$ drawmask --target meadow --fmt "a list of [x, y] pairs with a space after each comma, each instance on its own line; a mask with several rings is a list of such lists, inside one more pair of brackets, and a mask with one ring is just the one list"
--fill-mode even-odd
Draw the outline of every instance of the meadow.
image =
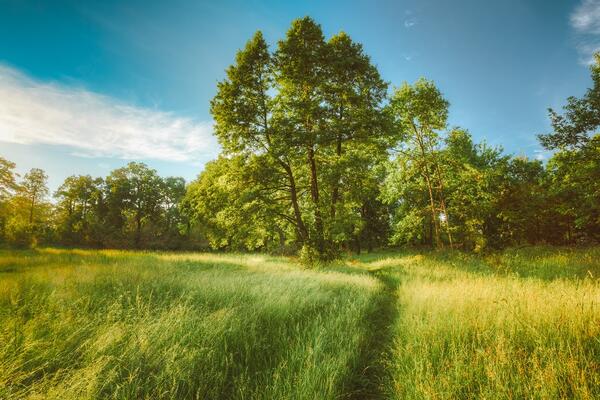
[[193, 399], [345, 399], [568, 398], [591, 399], [600, 397], [600, 248], [574, 249], [534, 247], [481, 256], [452, 252], [399, 251], [350, 256], [331, 266], [315, 269], [302, 268], [294, 259], [256, 254], [251, 255], [42, 249], [25, 251], [0, 251], [0, 399], [188, 398]]

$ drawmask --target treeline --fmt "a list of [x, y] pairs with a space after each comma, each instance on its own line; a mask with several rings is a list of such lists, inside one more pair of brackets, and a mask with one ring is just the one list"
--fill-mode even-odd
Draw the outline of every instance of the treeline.
[[306, 259], [328, 259], [347, 249], [358, 251], [393, 244], [414, 244], [475, 250], [527, 243], [573, 244], [598, 241], [600, 237], [600, 137], [589, 134], [600, 125], [600, 66], [591, 68], [595, 86], [581, 99], [570, 98], [563, 115], [550, 110], [553, 133], [539, 137], [544, 148], [556, 151], [548, 163], [503, 154], [502, 149], [474, 143], [468, 131], [447, 125], [449, 103], [432, 82], [422, 79], [411, 85], [405, 83], [391, 91], [359, 44], [342, 32], [326, 40], [319, 25], [308, 17], [294, 21], [285, 38], [271, 51], [259, 31], [237, 55], [211, 104], [217, 134], [223, 149], [221, 157], [208, 164], [198, 180], [190, 185], [186, 199], [212, 247], [273, 250], [298, 249]]
[[68, 177], [53, 195], [54, 203], [48, 200], [47, 177], [43, 170], [34, 168], [20, 179], [14, 172], [15, 164], [0, 157], [0, 242], [15, 247], [27, 247], [39, 245], [55, 245], [81, 247], [112, 248], [151, 248], [178, 249], [198, 246], [192, 237], [189, 220], [180, 207], [186, 191], [184, 178], [160, 178], [155, 170], [148, 168], [145, 164], [132, 162], [125, 167], [114, 170], [105, 179], [82, 175]]
[[56, 204], [47, 203], [44, 171], [32, 170], [18, 183], [11, 163], [3, 160], [0, 175], [0, 228], [3, 242], [19, 246], [47, 243], [75, 246], [150, 248], [209, 248], [225, 250], [255, 250], [300, 254], [306, 261], [335, 258], [341, 251], [370, 249], [392, 245], [419, 245], [477, 250], [523, 244], [586, 244], [600, 241], [600, 135], [591, 134], [600, 124], [600, 57], [592, 67], [593, 86], [582, 98], [568, 98], [563, 114], [550, 110], [553, 132], [539, 136], [541, 145], [554, 153], [547, 162], [504, 154], [502, 149], [475, 142], [465, 129], [447, 126], [449, 103], [432, 82], [423, 79], [391, 90], [362, 48], [343, 32], [326, 40], [319, 25], [308, 17], [294, 21], [286, 36], [272, 52], [259, 31], [237, 55], [211, 104], [216, 133], [224, 152], [207, 166], [197, 179], [186, 186], [182, 178], [161, 178], [144, 164], [132, 163], [102, 179], [80, 176], [69, 177], [54, 195]]

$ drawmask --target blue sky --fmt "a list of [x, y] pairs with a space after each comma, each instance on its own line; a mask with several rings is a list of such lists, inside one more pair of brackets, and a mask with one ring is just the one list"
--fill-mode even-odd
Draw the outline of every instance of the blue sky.
[[508, 153], [543, 157], [534, 134], [548, 131], [547, 107], [560, 107], [568, 95], [581, 95], [590, 84], [587, 63], [593, 50], [600, 48], [600, 0], [522, 0], [482, 1], [478, 0], [366, 1], [167, 1], [36, 1], [0, 0], [0, 155], [17, 163], [20, 172], [39, 166], [50, 174], [50, 187], [54, 190], [67, 175], [84, 173], [101, 176], [133, 159], [144, 161], [164, 175], [179, 175], [191, 180], [220, 149], [211, 133], [209, 102], [227, 66], [233, 62], [235, 54], [256, 30], [262, 30], [271, 45], [283, 37], [292, 19], [309, 15], [321, 24], [327, 37], [343, 29], [363, 45], [385, 80], [397, 86], [405, 81], [412, 82], [422, 76], [435, 81], [451, 104], [449, 123], [469, 129], [476, 139], [503, 146]]

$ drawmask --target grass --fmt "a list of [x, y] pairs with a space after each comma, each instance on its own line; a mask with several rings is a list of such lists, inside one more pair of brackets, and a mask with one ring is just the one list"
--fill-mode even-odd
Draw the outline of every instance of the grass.
[[352, 258], [324, 270], [306, 270], [287, 258], [253, 255], [186, 254], [72, 250], [0, 251], [0, 399], [184, 398], [195, 399], [340, 399], [571, 398], [592, 399], [600, 396], [600, 249], [524, 248], [484, 257], [453, 253], [388, 252]]
[[387, 257], [370, 263], [370, 268], [380, 268], [401, 282], [397, 290], [399, 316], [394, 328], [394, 339], [388, 362], [389, 380], [387, 393], [389, 398], [400, 399], [575, 399], [600, 399], [600, 281], [595, 277], [600, 275], [600, 253], [598, 249], [582, 250], [532, 248], [510, 251], [485, 259], [457, 254], [437, 256], [415, 254]]
[[295, 398], [299, 399], [334, 398], [346, 392], [350, 383], [348, 374], [358, 362], [356, 350], [367, 334], [366, 315], [382, 286], [370, 276], [303, 270], [282, 259], [260, 256], [169, 255], [103, 251], [99, 252], [42, 250], [37, 252], [2, 254], [0, 272], [0, 397], [74, 399], [97, 398], [197, 398], [201, 399], [258, 398]]

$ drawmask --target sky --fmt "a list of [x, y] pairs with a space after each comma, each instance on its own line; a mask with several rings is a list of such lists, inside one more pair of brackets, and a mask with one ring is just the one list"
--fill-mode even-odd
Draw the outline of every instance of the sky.
[[581, 96], [591, 84], [588, 68], [592, 53], [600, 47], [600, 0], [492, 0], [302, 1], [210, 1], [186, 0], [156, 1], [50, 1], [0, 0], [0, 156], [15, 162], [21, 174], [34, 167], [43, 168], [49, 176], [49, 187], [54, 191], [67, 176], [77, 174], [105, 175], [130, 161], [143, 161], [164, 176], [182, 176], [188, 181], [195, 178], [205, 163], [219, 154], [219, 145], [213, 134], [209, 103], [236, 53], [257, 30], [261, 30], [272, 48], [283, 38], [293, 19], [308, 15], [320, 23], [327, 37], [343, 30], [360, 43], [391, 87], [423, 77], [433, 80], [450, 102], [450, 125], [468, 129], [476, 140], [503, 147], [507, 153], [542, 159], [546, 158], [534, 135], [550, 131], [546, 108], [560, 108], [568, 96]]

